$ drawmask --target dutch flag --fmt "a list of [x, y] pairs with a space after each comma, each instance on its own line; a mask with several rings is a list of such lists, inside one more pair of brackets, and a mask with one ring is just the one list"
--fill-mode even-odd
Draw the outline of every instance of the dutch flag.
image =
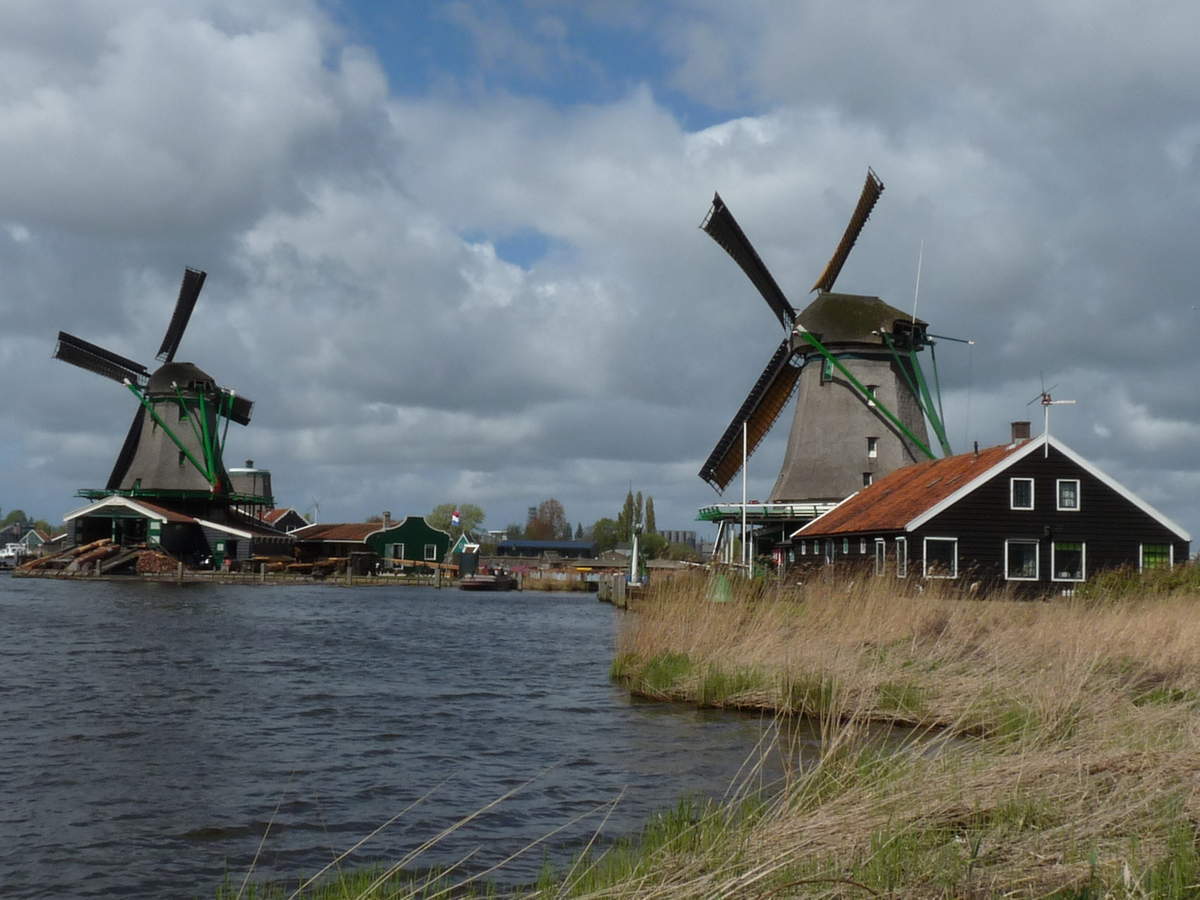
[[458, 526], [460, 523], [460, 513], [456, 508], [452, 513], [451, 518], [451, 522], [452, 526]]

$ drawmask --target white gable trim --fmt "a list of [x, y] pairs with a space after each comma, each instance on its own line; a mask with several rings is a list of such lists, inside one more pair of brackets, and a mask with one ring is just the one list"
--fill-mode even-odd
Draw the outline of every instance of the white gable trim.
[[164, 523], [168, 521], [167, 517], [140, 504], [130, 498], [117, 496], [110, 496], [69, 513], [63, 517], [63, 521], [68, 522], [80, 517], [93, 513], [105, 507], [119, 506], [130, 509], [148, 518]]
[[918, 528], [937, 515], [949, 508], [984, 484], [1030, 454], [1034, 450], [1042, 447], [1046, 439], [1046, 434], [1029, 441], [1020, 449], [1010, 454], [957, 490], [903, 525], [904, 530], [910, 532]]
[[789, 540], [802, 536], [807, 529], [815, 525], [825, 516], [837, 509], [842, 505], [855, 498], [862, 491], [856, 491], [833, 506], [794, 532], [789, 536]]
[[229, 526], [216, 523], [207, 520], [197, 519], [195, 521], [203, 527], [208, 528], [244, 539], [253, 539], [254, 535], [250, 532], [233, 528]]
[[1119, 494], [1169, 530], [1173, 531], [1181, 540], [1190, 541], [1190, 535], [1181, 527], [1112, 478], [1094, 466], [1055, 438], [1051, 437], [1050, 442], [1052, 446], [1079, 466]]
[[912, 532], [974, 491], [990, 480], [1047, 443], [1085, 471], [1100, 481], [1183, 540], [1191, 542], [1190, 535], [1178, 525], [1054, 437], [1043, 435], [1029, 441], [1023, 448], [1011, 454], [941, 501], [923, 512], [903, 526], [905, 531]]

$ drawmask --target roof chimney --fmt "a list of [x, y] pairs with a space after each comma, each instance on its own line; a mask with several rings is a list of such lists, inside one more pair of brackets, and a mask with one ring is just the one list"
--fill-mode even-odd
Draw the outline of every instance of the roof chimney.
[[386, 510], [382, 512], [382, 522], [385, 527], [390, 527], [391, 523], [391, 515], [390, 511]]
[[1012, 443], [1016, 443], [1029, 440], [1031, 424], [1030, 421], [1012, 421], [1011, 428]]

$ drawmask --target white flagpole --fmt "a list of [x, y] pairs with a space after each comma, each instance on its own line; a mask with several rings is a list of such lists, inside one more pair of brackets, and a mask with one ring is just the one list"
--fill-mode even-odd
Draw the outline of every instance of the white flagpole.
[[747, 422], [743, 421], [743, 468], [741, 532], [742, 536], [742, 565], [748, 570], [749, 552], [748, 554], [746, 533], [747, 527], [747, 485], [748, 471], [747, 448]]

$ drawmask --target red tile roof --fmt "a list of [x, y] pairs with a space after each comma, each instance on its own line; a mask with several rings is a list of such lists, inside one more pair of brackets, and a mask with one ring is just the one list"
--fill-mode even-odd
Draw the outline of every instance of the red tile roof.
[[798, 531], [798, 537], [822, 535], [902, 530], [906, 524], [1029, 444], [1025, 441], [920, 463], [896, 470], [858, 493]]
[[285, 515], [292, 508], [276, 508], [266, 511], [260, 518], [268, 524], [273, 524]]
[[371, 523], [342, 523], [314, 524], [297, 530], [291, 533], [298, 540], [315, 540], [345, 542], [363, 542], [368, 535], [385, 527], [381, 521]]
[[185, 515], [146, 501], [141, 499], [130, 500], [130, 502], [163, 517], [168, 521], [178, 523], [190, 523], [194, 522], [193, 517]]

